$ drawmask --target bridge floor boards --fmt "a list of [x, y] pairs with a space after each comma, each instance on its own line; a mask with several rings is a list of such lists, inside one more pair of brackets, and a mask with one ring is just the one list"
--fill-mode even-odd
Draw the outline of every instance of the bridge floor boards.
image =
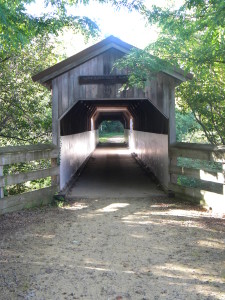
[[75, 198], [113, 198], [136, 197], [144, 197], [156, 195], [164, 195], [163, 191], [159, 189], [156, 185], [137, 163], [130, 153], [129, 149], [125, 147], [111, 144], [113, 145], [100, 146], [96, 148], [88, 162], [82, 174], [69, 192], [68, 197], [72, 199]]

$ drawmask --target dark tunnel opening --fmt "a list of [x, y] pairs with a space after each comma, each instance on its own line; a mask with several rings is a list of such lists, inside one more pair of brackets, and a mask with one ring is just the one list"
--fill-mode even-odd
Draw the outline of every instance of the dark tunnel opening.
[[[101, 159], [110, 162], [111, 146], [116, 147], [116, 146], [124, 148], [117, 153], [120, 153], [126, 150], [126, 154], [136, 153], [144, 159], [148, 165], [150, 164], [154, 169], [157, 176], [161, 178], [163, 182], [167, 182], [167, 178], [168, 172], [163, 171], [168, 167], [168, 118], [157, 109], [148, 99], [136, 100], [118, 99], [112, 100], [83, 100], [79, 101], [63, 115], [60, 121], [60, 131], [61, 153], [62, 160], [60, 165], [61, 175], [61, 179], [60, 184], [61, 188], [65, 187], [75, 172], [77, 172], [82, 165], [94, 152], [96, 148], [107, 147], [103, 150], [109, 153]], [[107, 145], [100, 143], [99, 129], [102, 123], [107, 121], [114, 122], [112, 121], [120, 122], [124, 129], [124, 135], [123, 140], [113, 142]], [[159, 154], [161, 157], [159, 161]]]
[[92, 130], [97, 130], [102, 122], [106, 120], [113, 120], [120, 121], [123, 125], [124, 129], [130, 129], [132, 123], [133, 130], [162, 134], [168, 134], [168, 118], [163, 114], [147, 99], [141, 100], [101, 100], [79, 101], [60, 119], [60, 132], [61, 136], [70, 135]]

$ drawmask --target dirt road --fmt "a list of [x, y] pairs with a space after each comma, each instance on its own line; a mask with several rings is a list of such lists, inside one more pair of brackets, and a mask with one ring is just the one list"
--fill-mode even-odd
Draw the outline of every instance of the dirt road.
[[[0, 216], [0, 300], [17, 299], [33, 299], [37, 300], [46, 299], [94, 299], [111, 300], [131, 299], [138, 300], [175, 299], [208, 300], [225, 299], [225, 270], [224, 266], [225, 256], [225, 220], [188, 205], [180, 204], [172, 199], [168, 199], [150, 180], [133, 160], [129, 164], [129, 175], [132, 179], [132, 169], [136, 168], [136, 182], [142, 186], [143, 190], [139, 194], [134, 190], [126, 197], [124, 193], [130, 188], [119, 188], [113, 193], [104, 186], [101, 196], [96, 186], [99, 184], [94, 174], [87, 170], [97, 158], [94, 156], [77, 183], [77, 195], [73, 189], [70, 196], [75, 198], [66, 206], [62, 208], [53, 207], [31, 210]], [[117, 154], [117, 158], [120, 162], [120, 168], [117, 179], [113, 176], [109, 176], [107, 180], [113, 184], [123, 179], [119, 175], [123, 173], [123, 161], [128, 158], [127, 154]], [[112, 153], [113, 164], [109, 156], [105, 160], [106, 164], [111, 164], [113, 169], [118, 161]], [[82, 190], [85, 186], [83, 181], [88, 182], [86, 174], [90, 180], [87, 193], [82, 195]], [[104, 174], [104, 163], [98, 174]], [[148, 189], [143, 182], [149, 183], [152, 188]], [[130, 187], [132, 190], [135, 182], [130, 182]]]

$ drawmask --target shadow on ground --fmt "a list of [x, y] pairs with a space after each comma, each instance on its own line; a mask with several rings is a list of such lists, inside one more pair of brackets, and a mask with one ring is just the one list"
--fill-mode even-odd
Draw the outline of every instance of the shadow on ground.
[[173, 201], [165, 196], [156, 196], [151, 198], [97, 199], [82, 199], [69, 202], [66, 206], [61, 208], [53, 207], [14, 213], [0, 217], [1, 250], [0, 255], [0, 291], [2, 299], [168, 299], [224, 299], [225, 268], [224, 270], [225, 249], [224, 242], [225, 224], [224, 219], [219, 218], [199, 208]]

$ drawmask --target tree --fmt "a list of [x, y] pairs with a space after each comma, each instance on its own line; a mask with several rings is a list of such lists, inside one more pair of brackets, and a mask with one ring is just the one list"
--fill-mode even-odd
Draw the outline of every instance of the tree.
[[53, 47], [48, 44], [48, 37], [42, 38], [33, 40], [31, 44], [26, 45], [20, 52], [19, 54], [11, 56], [8, 60], [1, 64], [0, 85], [0, 138], [2, 145], [20, 143], [30, 143], [45, 142], [50, 138], [51, 128], [51, 104], [50, 91], [40, 85], [33, 83], [31, 75], [56, 62], [56, 55], [52, 52]]
[[4, 0], [0, 0], [0, 29], [1, 33], [0, 38], [0, 42], [1, 46], [0, 51], [0, 62], [7, 60], [12, 54], [17, 53], [27, 44], [32, 41], [32, 39], [38, 36], [44, 36], [47, 34], [57, 34], [59, 30], [63, 29], [65, 27], [73, 28], [74, 32], [81, 32], [87, 36], [96, 35], [99, 29], [96, 23], [85, 17], [71, 16], [67, 16], [66, 5], [77, 3], [79, 1], [45, 0], [46, 6], [51, 5], [52, 7], [52, 14], [44, 14], [39, 17], [34, 17], [26, 13], [26, 9], [25, 5], [32, 3], [35, 0], [16, 0], [12, 1]]
[[[95, 37], [98, 33], [99, 29], [96, 23], [85, 17], [74, 16], [68, 14], [69, 7], [78, 5], [80, 2], [88, 6], [89, 0], [45, 0], [46, 6], [51, 5], [51, 13], [47, 14], [43, 14], [39, 17], [35, 17], [26, 13], [26, 5], [35, 1], [33, 0], [0, 0], [0, 65], [0, 145], [45, 142], [51, 140], [51, 109], [50, 92], [41, 86], [32, 82], [31, 76], [48, 67], [55, 64], [59, 59], [49, 41], [61, 31], [65, 28], [71, 29], [75, 32], [82, 33], [87, 39], [91, 36]], [[135, 4], [135, 1], [119, 0], [97, 0], [101, 3], [112, 3], [118, 10], [121, 6], [125, 6], [130, 10], [135, 9], [139, 9], [140, 5]]]
[[155, 6], [150, 10], [145, 9], [144, 14], [148, 19], [150, 24], [158, 24], [161, 30], [158, 40], [154, 43], [150, 45], [143, 51], [133, 51], [125, 60], [118, 62], [123, 67], [127, 66], [131, 71], [130, 84], [138, 83], [143, 85], [143, 78], [151, 76], [165, 68], [170, 68], [173, 66], [181, 66], [185, 72], [192, 72], [194, 75], [194, 79], [184, 83], [178, 88], [177, 95], [177, 102], [184, 112], [192, 112], [196, 120], [201, 126], [209, 142], [213, 144], [225, 144], [225, 59], [225, 2], [222, 0], [186, 0], [184, 4], [178, 9], [174, 10], [170, 8], [160, 8]]
[[[86, 17], [76, 16], [69, 14], [69, 8], [81, 4], [88, 5], [91, 0], [45, 0], [46, 7], [51, 6], [51, 13], [44, 13], [39, 17], [35, 17], [26, 13], [26, 5], [36, 1], [34, 0], [15, 0], [11, 1], [5, 0], [0, 0], [0, 45], [1, 43], [0, 52], [0, 62], [7, 60], [11, 55], [12, 53], [20, 51], [22, 48], [34, 38], [40, 35], [52, 34], [56, 34], [65, 27], [73, 29], [75, 33], [80, 32], [86, 36], [86, 37], [99, 35], [99, 28], [95, 22]], [[127, 0], [96, 0], [100, 3], [108, 3], [113, 5], [117, 9], [123, 6], [130, 10], [142, 10], [142, 3], [134, 0], [131, 1]]]

